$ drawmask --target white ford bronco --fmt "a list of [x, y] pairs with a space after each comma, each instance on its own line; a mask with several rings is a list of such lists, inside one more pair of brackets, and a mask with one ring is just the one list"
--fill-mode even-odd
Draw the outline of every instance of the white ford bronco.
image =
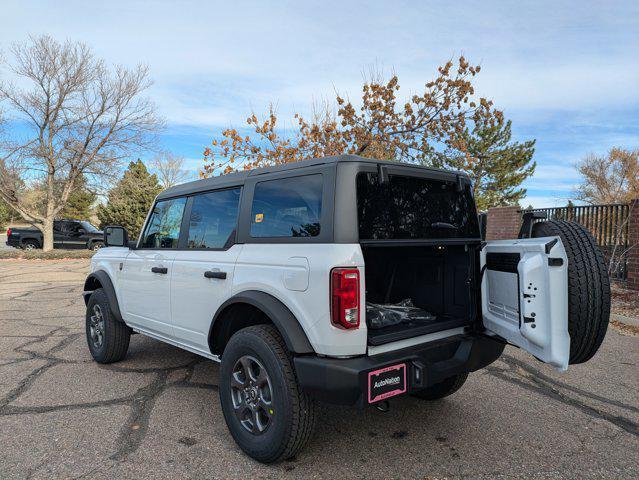
[[119, 361], [126, 355], [131, 333], [138, 332], [221, 363], [218, 390], [226, 424], [240, 448], [260, 462], [273, 462], [294, 456], [311, 437], [317, 401], [346, 405], [385, 405], [389, 398], [406, 393], [425, 400], [437, 400], [458, 391], [469, 374], [497, 360], [508, 342], [560, 370], [590, 359], [599, 348], [609, 323], [610, 289], [604, 261], [590, 233], [575, 223], [526, 218], [518, 239], [483, 242], [469, 178], [462, 173], [344, 155], [220, 176], [168, 188], [156, 198], [138, 240], [130, 243], [122, 226], [105, 228], [105, 247], [94, 255], [84, 289], [87, 343], [94, 359], [102, 364]]

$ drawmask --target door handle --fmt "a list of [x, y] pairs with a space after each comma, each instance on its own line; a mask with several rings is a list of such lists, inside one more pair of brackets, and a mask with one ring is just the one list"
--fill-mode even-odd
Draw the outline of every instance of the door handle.
[[204, 277], [208, 278], [221, 279], [226, 279], [227, 277], [227, 273], [222, 271], [205, 271], [204, 273]]
[[168, 268], [164, 267], [152, 267], [151, 270], [154, 273], [167, 274], [168, 272]]

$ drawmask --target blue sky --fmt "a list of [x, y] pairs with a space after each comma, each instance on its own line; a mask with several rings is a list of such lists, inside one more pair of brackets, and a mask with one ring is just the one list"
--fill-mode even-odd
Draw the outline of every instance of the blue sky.
[[250, 111], [263, 112], [271, 101], [290, 127], [292, 111], [309, 112], [312, 102], [332, 98], [335, 89], [357, 101], [364, 72], [374, 64], [399, 75], [404, 95], [423, 89], [423, 84], [432, 78], [437, 66], [460, 53], [483, 68], [475, 86], [479, 95], [490, 97], [512, 122], [516, 139], [537, 138], [537, 173], [525, 183], [529, 195], [521, 204], [539, 207], [566, 204], [579, 180], [573, 165], [587, 153], [604, 153], [613, 146], [639, 149], [639, 1], [604, 2], [574, 1], [379, 2], [317, 1], [248, 2], [76, 1], [37, 2], [8, 0], [4, 1], [0, 46], [5, 51], [12, 42], [25, 40], [29, 34], [48, 33], [59, 39], [84, 40], [107, 62], [128, 65], [147, 63], [155, 83], [149, 93], [168, 123], [159, 146], [186, 157], [189, 168], [195, 173], [201, 166], [201, 151], [220, 130], [228, 126], [241, 127]]

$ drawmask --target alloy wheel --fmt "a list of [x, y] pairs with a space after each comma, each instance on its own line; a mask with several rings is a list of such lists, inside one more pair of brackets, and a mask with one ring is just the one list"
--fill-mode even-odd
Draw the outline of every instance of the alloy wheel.
[[255, 435], [259, 435], [265, 432], [270, 425], [274, 414], [271, 381], [265, 368], [257, 359], [251, 356], [245, 355], [238, 359], [233, 368], [231, 376], [231, 396], [235, 415], [243, 427], [249, 432]]
[[95, 349], [100, 349], [104, 341], [104, 334], [105, 326], [104, 317], [100, 305], [96, 304], [93, 307], [93, 313], [90, 317], [89, 324], [89, 332], [91, 340]]

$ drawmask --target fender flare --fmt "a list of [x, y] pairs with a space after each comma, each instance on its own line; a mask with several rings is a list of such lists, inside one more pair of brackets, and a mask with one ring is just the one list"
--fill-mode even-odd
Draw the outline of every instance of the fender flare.
[[94, 289], [89, 289], [93, 279], [99, 283], [107, 296], [111, 312], [117, 321], [124, 323], [119, 307], [117, 298], [113, 284], [108, 274], [103, 270], [98, 270], [88, 275], [85, 281], [83, 294], [85, 305], [88, 304], [89, 298]]
[[214, 328], [217, 321], [226, 308], [234, 304], [249, 304], [259, 309], [272, 321], [284, 340], [289, 351], [298, 354], [314, 353], [313, 348], [299, 322], [293, 313], [279, 300], [273, 296], [264, 292], [255, 290], [250, 290], [239, 293], [228, 299], [219, 307], [214, 316], [209, 329], [209, 342], [211, 339]]

